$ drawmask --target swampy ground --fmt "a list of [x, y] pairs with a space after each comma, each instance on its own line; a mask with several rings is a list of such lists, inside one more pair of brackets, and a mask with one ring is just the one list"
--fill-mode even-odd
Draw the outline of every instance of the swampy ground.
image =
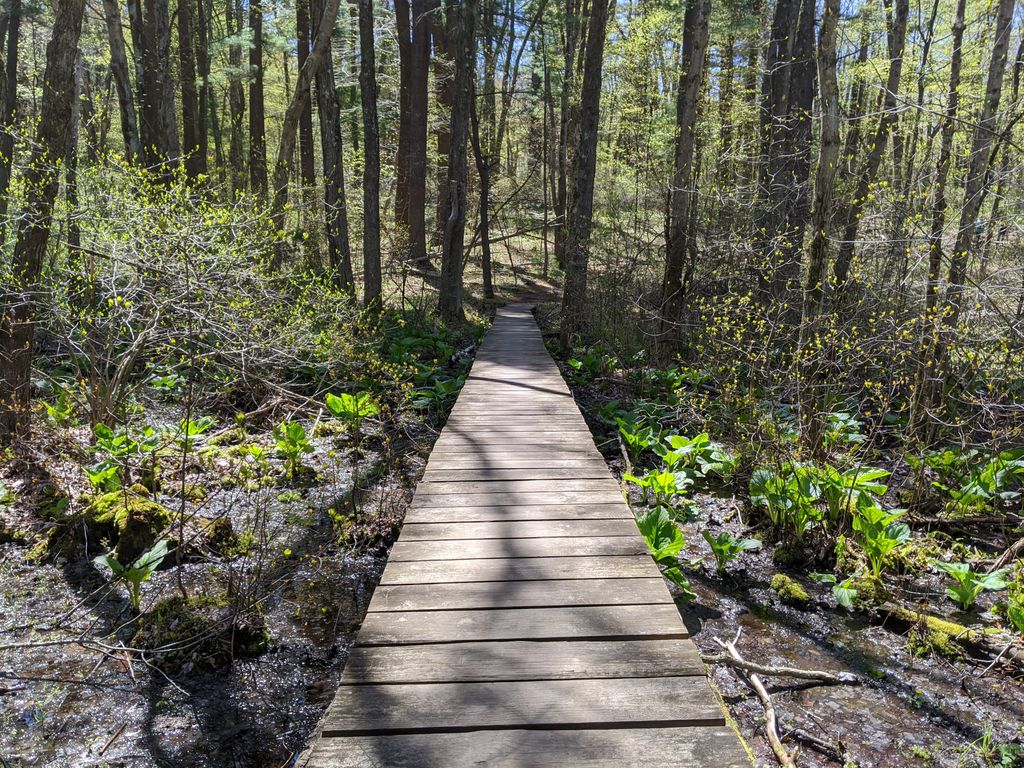
[[[559, 362], [609, 467], [622, 481], [633, 511], [639, 518], [656, 505], [637, 484], [624, 478], [658, 471], [659, 458], [646, 449], [635, 464], [615, 418], [655, 426], [655, 435], [709, 433], [712, 444], [741, 459], [727, 481], [708, 472], [675, 497], [674, 523], [686, 537], [678, 561], [691, 595], [673, 584], [679, 610], [703, 655], [721, 655], [717, 640], [734, 640], [744, 659], [763, 665], [856, 674], [860, 685], [830, 685], [778, 676], [763, 676], [780, 719], [780, 735], [800, 766], [859, 768], [999, 766], [1024, 766], [1024, 665], [1006, 660], [1021, 648], [1021, 639], [1004, 616], [1006, 592], [983, 592], [971, 610], [963, 610], [944, 594], [950, 581], [933, 567], [934, 561], [990, 562], [1020, 536], [1019, 501], [983, 526], [929, 510], [909, 514], [911, 538], [887, 559], [882, 591], [872, 596], [863, 588], [851, 609], [838, 605], [831, 586], [811, 574], [836, 572], [840, 581], [863, 568], [862, 555], [852, 533], [821, 546], [796, 549], [776, 533], [753, 504], [748, 486], [753, 462], [781, 464], [784, 459], [771, 453], [787, 447], [729, 443], [726, 428], [698, 410], [708, 403], [707, 387], [684, 383], [669, 397], [646, 379], [642, 363], [631, 367], [615, 360], [597, 342], [589, 348], [577, 348]], [[734, 669], [719, 663], [709, 665], [710, 676], [759, 766], [778, 765], [765, 736], [765, 711], [752, 689]], [[891, 472], [882, 504], [895, 507], [905, 495], [913, 474], [899, 458], [881, 449], [869, 458]], [[736, 540], [757, 539], [761, 547], [741, 553], [720, 572], [704, 532], [714, 537], [726, 531]], [[541, 305], [537, 314], [557, 355], [557, 308]], [[923, 615], [952, 622], [953, 637], [933, 634]], [[971, 632], [990, 633], [985, 647], [959, 642]], [[900, 608], [918, 612], [911, 621], [892, 613]]]

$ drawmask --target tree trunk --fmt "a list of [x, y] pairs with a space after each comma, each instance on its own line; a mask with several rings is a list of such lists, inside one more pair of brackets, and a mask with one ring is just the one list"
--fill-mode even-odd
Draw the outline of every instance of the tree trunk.
[[872, 145], [863, 163], [852, 199], [846, 212], [843, 238], [840, 244], [834, 270], [837, 300], [841, 300], [848, 287], [850, 266], [854, 252], [862, 212], [882, 159], [889, 135], [898, 117], [897, 100], [901, 76], [910, 0], [885, 0], [887, 15], [887, 47], [890, 63], [883, 101], [883, 111], [876, 129]]
[[382, 303], [381, 245], [380, 226], [380, 141], [377, 108], [377, 86], [374, 41], [373, 0], [358, 0], [359, 19], [360, 63], [359, 79], [363, 124], [364, 144], [363, 195], [363, 242], [364, 304], [371, 308], [379, 308]]
[[991, 160], [990, 151], [996, 131], [996, 118], [1001, 96], [1013, 19], [1014, 0], [999, 0], [996, 21], [995, 37], [990, 61], [985, 95], [980, 116], [974, 130], [959, 224], [950, 265], [945, 296], [946, 311], [943, 326], [951, 332], [959, 324], [966, 279], [968, 257], [975, 241], [975, 230]]
[[815, 0], [778, 0], [766, 62], [767, 73], [764, 79], [762, 121], [764, 141], [760, 174], [761, 211], [759, 215], [760, 291], [775, 301], [785, 317], [797, 320], [799, 315], [790, 299], [798, 286], [804, 231], [809, 214], [807, 187], [810, 167], [811, 111], [815, 85], [814, 46]]
[[[436, 98], [439, 109], [449, 117], [453, 101], [453, 78], [450, 68], [453, 57], [444, 23], [439, 19], [439, 14], [435, 12], [431, 16], [430, 22], [433, 45], [433, 63], [434, 79], [437, 86]], [[444, 227], [447, 220], [448, 190], [448, 155], [450, 147], [450, 120], [440, 119], [435, 134], [438, 163], [436, 171], [436, 187], [437, 195], [434, 230], [432, 240], [433, 246], [440, 246], [443, 240]]]
[[826, 0], [820, 29], [817, 58], [821, 120], [820, 139], [811, 218], [811, 240], [808, 251], [808, 265], [803, 299], [801, 332], [798, 359], [800, 363], [800, 413], [805, 441], [814, 455], [822, 450], [823, 424], [821, 419], [819, 390], [821, 378], [820, 360], [817, 354], [819, 329], [818, 322], [823, 306], [828, 257], [828, 229], [833, 207], [834, 182], [840, 153], [840, 118], [836, 47], [840, 0]]
[[[244, 88], [240, 74], [242, 59], [241, 45], [233, 44], [229, 47], [228, 56], [230, 69], [229, 78], [229, 106], [230, 116], [229, 161], [232, 192], [236, 198], [244, 192], [246, 176], [244, 154], [243, 126], [245, 106], [245, 97]], [[241, 33], [242, 27], [241, 5], [240, 0], [226, 0], [226, 22], [229, 34], [235, 37]]]
[[577, 48], [580, 42], [581, 28], [581, 0], [566, 0], [566, 11], [564, 15], [563, 47], [564, 61], [560, 99], [560, 113], [557, 157], [558, 161], [558, 170], [556, 192], [554, 204], [555, 209], [554, 246], [556, 261], [560, 268], [565, 268], [566, 217], [568, 205], [569, 145], [572, 138], [570, 134], [572, 95], [575, 84]]
[[708, 46], [711, 0], [688, 0], [684, 17], [682, 66], [680, 71], [676, 110], [676, 146], [674, 171], [670, 193], [670, 225], [661, 303], [661, 321], [659, 333], [659, 358], [663, 363], [671, 358], [676, 348], [676, 328], [682, 312], [682, 276], [689, 238], [690, 211], [695, 198], [693, 172], [696, 122]]
[[[320, 20], [314, 45], [298, 73], [295, 86], [282, 121], [280, 142], [278, 148], [273, 179], [274, 195], [272, 214], [277, 231], [283, 231], [285, 210], [288, 197], [288, 180], [299, 128], [300, 116], [305, 103], [309, 100], [310, 87], [316, 72], [320, 67], [330, 45], [331, 32], [339, 10], [340, 0], [326, 0], [324, 11]], [[273, 266], [279, 267], [283, 253], [279, 247]]]
[[[345, 186], [340, 106], [335, 86], [333, 55], [332, 45], [328, 45], [317, 73], [315, 82], [317, 98], [324, 172], [325, 198], [325, 215], [329, 261], [332, 279], [337, 286], [351, 295], [354, 291]], [[323, 13], [323, 0], [313, 0], [313, 13], [318, 25]]]
[[266, 200], [268, 192], [268, 172], [267, 168], [263, 58], [263, 5], [261, 0], [251, 0], [249, 10], [249, 26], [252, 37], [249, 50], [250, 81], [249, 86], [249, 170], [251, 191], [262, 201]]
[[929, 237], [928, 276], [925, 291], [925, 304], [918, 367], [916, 373], [914, 398], [910, 422], [910, 432], [924, 444], [930, 442], [931, 423], [928, 411], [940, 401], [941, 379], [939, 372], [934, 366], [934, 357], [939, 328], [938, 304], [943, 254], [942, 240], [948, 205], [946, 190], [952, 158], [953, 142], [959, 105], [959, 91], [962, 62], [962, 44], [965, 26], [966, 0], [958, 0], [952, 32], [952, 47], [949, 84], [946, 107], [941, 124], [940, 152], [934, 178], [932, 216]]
[[178, 7], [179, 63], [182, 111], [182, 129], [184, 164], [187, 176], [193, 181], [206, 173], [206, 157], [200, 150], [199, 140], [201, 115], [196, 84], [196, 64], [194, 43], [192, 35], [193, 17], [193, 0], [179, 0]]
[[563, 353], [568, 353], [573, 334], [579, 326], [585, 306], [597, 154], [603, 57], [607, 20], [614, 12], [615, 0], [593, 0], [587, 35], [584, 70], [582, 82], [579, 125], [573, 163], [572, 205], [566, 223], [565, 261], [566, 271], [562, 310], [560, 345]]
[[[1014, 0], [998, 0], [994, 39], [981, 112], [974, 129], [958, 228], [948, 273], [941, 324], [934, 336], [933, 354], [925, 356], [924, 364], [930, 369], [922, 374], [922, 406], [918, 408], [917, 420], [926, 425], [930, 415], [942, 408], [944, 384], [952, 375], [947, 366], [952, 338], [960, 323], [969, 256], [975, 241], [975, 227], [980, 211], [986, 179], [991, 161], [991, 146], [995, 135], [996, 121], [1001, 95], [1013, 18]], [[921, 427], [918, 432], [928, 443], [932, 437], [932, 430]]]
[[122, 133], [126, 155], [130, 162], [135, 163], [139, 161], [142, 155], [139, 133], [123, 35], [120, 9], [117, 0], [104, 0], [103, 4], [110, 56], [110, 68], [118, 100]]
[[396, 30], [398, 40], [399, 68], [399, 88], [398, 95], [399, 119], [397, 145], [395, 160], [395, 178], [394, 221], [400, 237], [406, 235], [408, 212], [409, 155], [410, 151], [409, 137], [411, 116], [410, 111], [410, 82], [412, 78], [412, 31], [410, 0], [395, 0]]
[[43, 263], [51, 230], [53, 209], [60, 185], [59, 162], [66, 150], [71, 122], [75, 83], [75, 65], [85, 4], [84, 0], [62, 0], [55, 5], [52, 35], [46, 49], [46, 62], [39, 119], [31, 161], [25, 175], [26, 203], [19, 225], [11, 266], [11, 282], [3, 288], [0, 321], [0, 443], [9, 444], [12, 439], [28, 432], [30, 417], [31, 375], [36, 301], [42, 289], [40, 282]]
[[21, 0], [11, 0], [8, 18], [4, 97], [0, 119], [0, 219], [5, 219], [8, 211], [8, 193], [12, 170], [15, 141], [15, 127], [17, 120], [17, 90], [18, 56], [21, 16]]
[[196, 59], [198, 80], [199, 97], [199, 129], [198, 144], [200, 154], [205, 158], [209, 158], [209, 135], [208, 124], [212, 122], [213, 97], [210, 79], [209, 34], [211, 6], [212, 0], [197, 0], [197, 13], [196, 17], [197, 41]]
[[410, 262], [421, 267], [430, 267], [426, 249], [426, 236], [425, 215], [426, 191], [428, 115], [428, 75], [430, 60], [430, 16], [435, 13], [439, 0], [412, 0], [412, 41], [410, 50], [409, 97], [409, 119], [407, 129], [407, 170], [406, 225], [408, 237], [408, 257]]
[[[313, 140], [312, 113], [311, 99], [305, 98], [301, 109], [299, 119], [299, 139], [301, 180], [305, 189], [312, 189], [316, 183]], [[310, 50], [310, 27], [309, 0], [296, 0], [297, 51], [297, 62], [300, 70], [305, 64], [308, 58]]]
[[448, 159], [447, 191], [448, 195], [447, 218], [444, 229], [439, 301], [439, 313], [444, 320], [451, 322], [463, 318], [462, 282], [465, 226], [467, 207], [467, 148], [475, 69], [475, 26], [478, 7], [477, 0], [446, 0], [446, 15], [449, 26], [448, 33], [454, 55], [453, 103], [451, 112], [450, 129], [451, 144]]
[[490, 244], [489, 201], [490, 193], [490, 159], [485, 153], [481, 143], [479, 118], [477, 112], [476, 100], [475, 95], [470, 99], [471, 119], [471, 141], [474, 153], [475, 162], [478, 173], [480, 190], [479, 213], [479, 233], [481, 245], [481, 259], [483, 278], [484, 298], [494, 298]]
[[170, 180], [173, 168], [180, 159], [181, 151], [177, 132], [174, 85], [170, 63], [170, 44], [171, 32], [167, 0], [130, 0], [128, 4], [136, 63], [142, 149], [148, 165], [166, 182]]

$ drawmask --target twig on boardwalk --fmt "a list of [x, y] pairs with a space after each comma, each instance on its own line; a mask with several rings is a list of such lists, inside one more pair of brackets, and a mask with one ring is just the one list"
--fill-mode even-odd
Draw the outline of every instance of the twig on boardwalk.
[[[791, 753], [782, 743], [778, 733], [778, 724], [774, 704], [763, 683], [756, 673], [746, 673], [746, 678], [760, 700], [764, 709], [766, 721], [765, 725], [766, 735], [779, 764], [785, 768], [796, 768], [795, 758], [796, 750]], [[741, 630], [738, 630], [735, 639], [727, 643], [715, 637], [715, 642], [725, 650], [733, 660], [742, 663], [746, 663], [736, 648], [736, 643], [739, 639]]]

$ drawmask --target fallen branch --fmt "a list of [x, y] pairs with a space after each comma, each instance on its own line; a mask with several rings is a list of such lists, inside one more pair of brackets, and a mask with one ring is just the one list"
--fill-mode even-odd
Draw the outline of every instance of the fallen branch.
[[965, 649], [973, 651], [987, 657], [981, 662], [992, 661], [1020, 669], [1024, 667], [1024, 648], [1013, 648], [1017, 643], [1016, 638], [1011, 637], [1009, 643], [1004, 643], [1005, 636], [992, 636], [980, 630], [969, 628], [924, 612], [910, 609], [891, 602], [885, 602], [876, 608], [886, 621], [891, 620], [897, 625], [897, 631], [906, 631], [913, 627], [922, 627], [925, 632], [936, 632], [947, 637]]
[[993, 566], [989, 569], [989, 573], [996, 571], [1008, 565], [1013, 561], [1019, 558], [1024, 552], [1024, 537], [1023, 537], [1008, 548], [995, 562]]
[[[795, 758], [796, 750], [790, 753], [782, 743], [778, 733], [778, 724], [773, 702], [763, 683], [756, 673], [746, 673], [745, 677], [761, 701], [765, 714], [765, 725], [766, 735], [779, 764], [785, 768], [796, 768]], [[735, 639], [727, 643], [715, 637], [715, 642], [724, 649], [733, 660], [742, 664], [747, 664], [736, 648], [736, 643], [741, 635], [739, 630]]]
[[830, 672], [778, 666], [766, 666], [727, 654], [701, 654], [701, 660], [707, 664], [722, 664], [741, 669], [748, 672], [777, 677], [785, 677], [817, 681], [831, 685], [847, 684], [852, 685], [859, 685], [862, 681], [855, 675], [847, 672], [831, 673]]

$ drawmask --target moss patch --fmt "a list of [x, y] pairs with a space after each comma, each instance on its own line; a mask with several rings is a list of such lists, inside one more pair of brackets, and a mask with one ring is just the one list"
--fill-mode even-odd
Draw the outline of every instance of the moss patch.
[[179, 595], [161, 601], [140, 618], [140, 625], [132, 640], [132, 645], [149, 650], [154, 663], [163, 669], [175, 671], [185, 668], [218, 669], [238, 657], [259, 655], [267, 649], [270, 639], [263, 617], [257, 610], [239, 611], [224, 597], [194, 597], [186, 599]]
[[791, 578], [781, 573], [777, 573], [772, 577], [771, 584], [771, 589], [777, 593], [783, 603], [791, 606], [798, 607], [806, 606], [810, 601], [810, 597], [806, 591], [801, 585]]
[[889, 594], [881, 580], [870, 573], [865, 573], [852, 581], [850, 586], [856, 590], [855, 604], [859, 606], [870, 606], [879, 605], [889, 598]]
[[91, 534], [98, 538], [104, 537], [116, 542], [116, 558], [123, 564], [131, 563], [154, 544], [159, 536], [172, 522], [172, 514], [168, 509], [153, 500], [130, 491], [121, 490], [94, 497], [87, 507], [83, 516]]
[[893, 618], [909, 627], [907, 634], [907, 647], [910, 652], [920, 657], [936, 654], [948, 658], [955, 659], [963, 657], [962, 646], [980, 643], [982, 639], [982, 634], [955, 622], [886, 602], [881, 609]]

